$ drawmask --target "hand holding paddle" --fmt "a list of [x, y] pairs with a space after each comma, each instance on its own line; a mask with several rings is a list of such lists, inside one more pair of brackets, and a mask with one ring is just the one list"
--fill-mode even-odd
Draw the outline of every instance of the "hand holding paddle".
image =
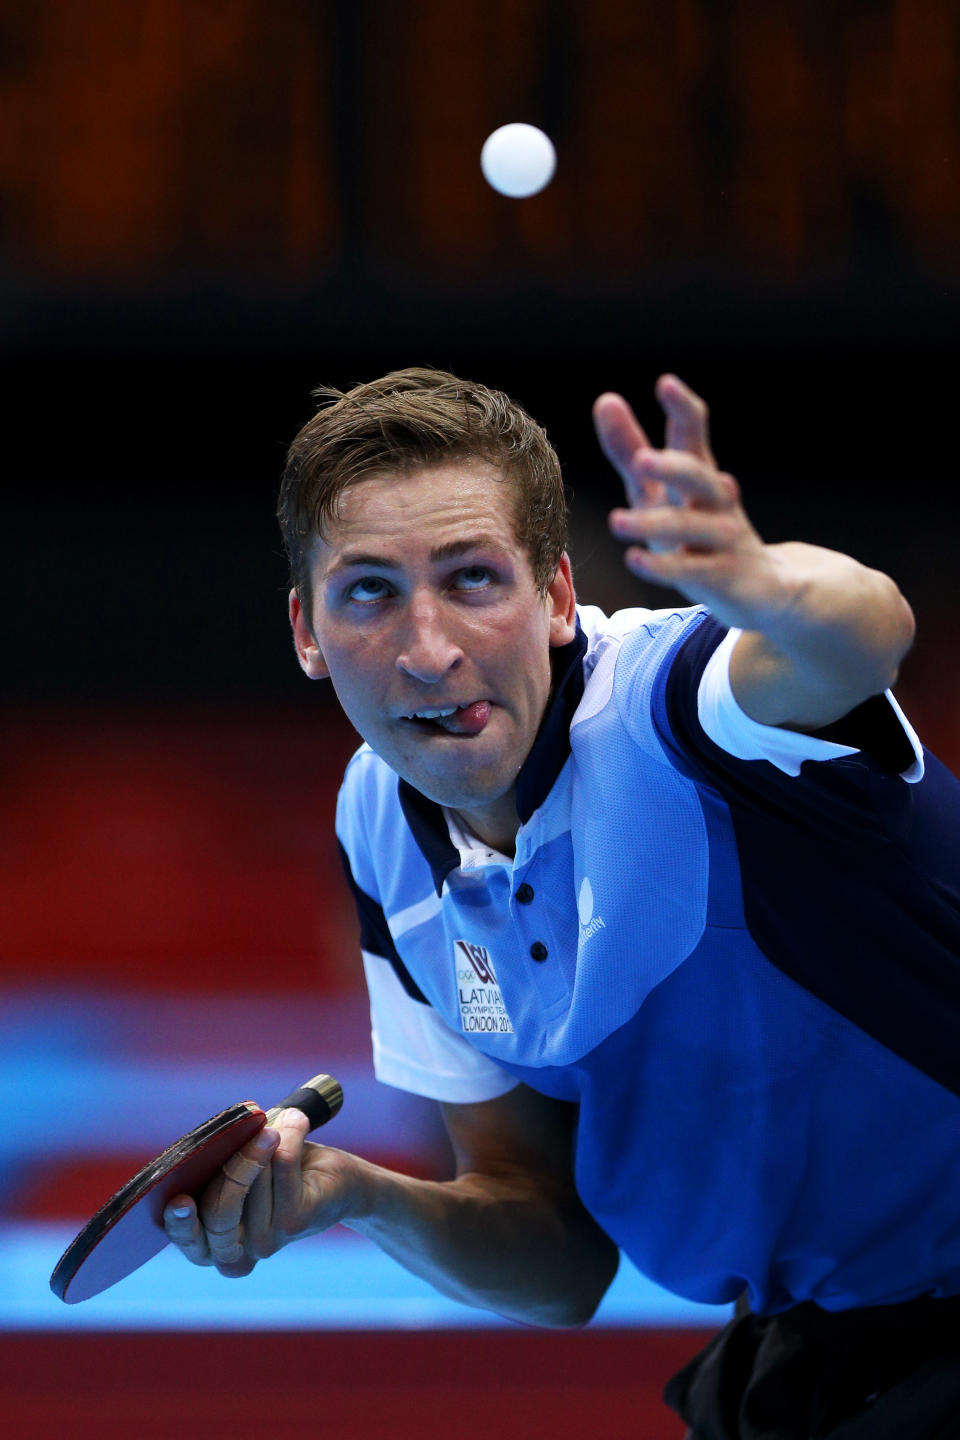
[[270, 1122], [220, 1169], [202, 1192], [170, 1198], [163, 1217], [167, 1236], [194, 1265], [213, 1266], [225, 1277], [238, 1278], [250, 1273], [258, 1261], [272, 1255], [294, 1239], [328, 1229], [344, 1218], [344, 1209], [355, 1189], [346, 1174], [353, 1176], [357, 1162], [342, 1151], [304, 1142], [311, 1125], [297, 1107], [271, 1111]]
[[[235, 1186], [242, 1206], [248, 1187], [277, 1145], [272, 1135], [263, 1149], [267, 1159], [251, 1169], [250, 1142], [284, 1113], [302, 1112], [309, 1130], [325, 1123], [340, 1110], [343, 1098], [340, 1084], [329, 1075], [318, 1075], [266, 1113], [252, 1102], [239, 1102], [188, 1132], [130, 1179], [90, 1220], [64, 1253], [51, 1275], [50, 1288], [67, 1303], [76, 1303], [102, 1292], [140, 1267], [175, 1237], [164, 1230], [164, 1213], [168, 1206], [185, 1201], [196, 1225], [193, 1197], [207, 1192], [212, 1182], [221, 1188]], [[251, 1261], [246, 1267], [223, 1271], [240, 1275], [253, 1268]], [[257, 1194], [261, 1208], [265, 1195]], [[213, 1258], [198, 1263], [219, 1263]]]

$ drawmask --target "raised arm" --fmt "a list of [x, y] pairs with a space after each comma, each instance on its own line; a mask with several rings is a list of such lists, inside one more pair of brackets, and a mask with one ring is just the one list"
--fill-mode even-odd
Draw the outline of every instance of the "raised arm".
[[372, 1239], [386, 1252], [448, 1296], [518, 1321], [545, 1326], [578, 1326], [588, 1322], [616, 1272], [618, 1250], [582, 1207], [574, 1189], [572, 1170], [573, 1108], [521, 1086], [485, 1103], [442, 1107], [456, 1158], [456, 1178], [445, 1182], [420, 1181], [379, 1167], [346, 1152], [304, 1141], [307, 1120], [297, 1111], [282, 1112], [274, 1132], [264, 1132], [234, 1157], [196, 1206], [185, 1196], [172, 1201], [165, 1214], [166, 1232], [188, 1259], [234, 1277], [248, 1274], [257, 1262], [294, 1240], [341, 1223]]
[[731, 658], [730, 677], [734, 695], [745, 713], [762, 723], [815, 731], [891, 685], [915, 632], [912, 611], [892, 580], [843, 554], [799, 542], [765, 545], [747, 518], [734, 477], [719, 470], [710, 448], [707, 405], [675, 376], [664, 375], [655, 390], [666, 417], [666, 445], [660, 450], [651, 444], [624, 398], [606, 393], [594, 405], [594, 420], [601, 447], [624, 481], [630, 508], [612, 511], [611, 532], [629, 545], [624, 558], [629, 569], [641, 577], [673, 587], [694, 603], [704, 603], [722, 624], [743, 630]]

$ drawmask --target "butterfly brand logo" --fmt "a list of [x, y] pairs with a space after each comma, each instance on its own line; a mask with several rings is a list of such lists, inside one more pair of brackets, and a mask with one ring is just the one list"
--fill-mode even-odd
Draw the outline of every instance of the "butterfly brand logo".
[[591, 883], [588, 877], [584, 877], [578, 895], [579, 941], [581, 945], [605, 926], [605, 921], [599, 916], [594, 916], [594, 898]]

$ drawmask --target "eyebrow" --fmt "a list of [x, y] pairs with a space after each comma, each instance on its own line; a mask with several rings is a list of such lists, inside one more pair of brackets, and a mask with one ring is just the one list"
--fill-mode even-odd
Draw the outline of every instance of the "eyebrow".
[[[475, 536], [445, 543], [430, 550], [429, 559], [431, 563], [439, 563], [479, 549], [491, 549], [502, 550], [502, 543], [490, 535], [480, 534]], [[328, 576], [345, 569], [368, 567], [391, 570], [402, 569], [403, 560], [368, 552], [348, 551], [338, 557], [328, 570]]]

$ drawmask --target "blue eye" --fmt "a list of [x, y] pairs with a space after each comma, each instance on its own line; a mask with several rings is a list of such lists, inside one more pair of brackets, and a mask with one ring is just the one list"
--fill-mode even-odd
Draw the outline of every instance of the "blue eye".
[[353, 582], [349, 587], [346, 593], [348, 599], [360, 604], [365, 604], [383, 599], [390, 592], [386, 581], [376, 576], [369, 576]]
[[486, 588], [491, 582], [490, 572], [485, 566], [475, 565], [466, 568], [460, 571], [457, 577], [458, 588], [471, 591]]

